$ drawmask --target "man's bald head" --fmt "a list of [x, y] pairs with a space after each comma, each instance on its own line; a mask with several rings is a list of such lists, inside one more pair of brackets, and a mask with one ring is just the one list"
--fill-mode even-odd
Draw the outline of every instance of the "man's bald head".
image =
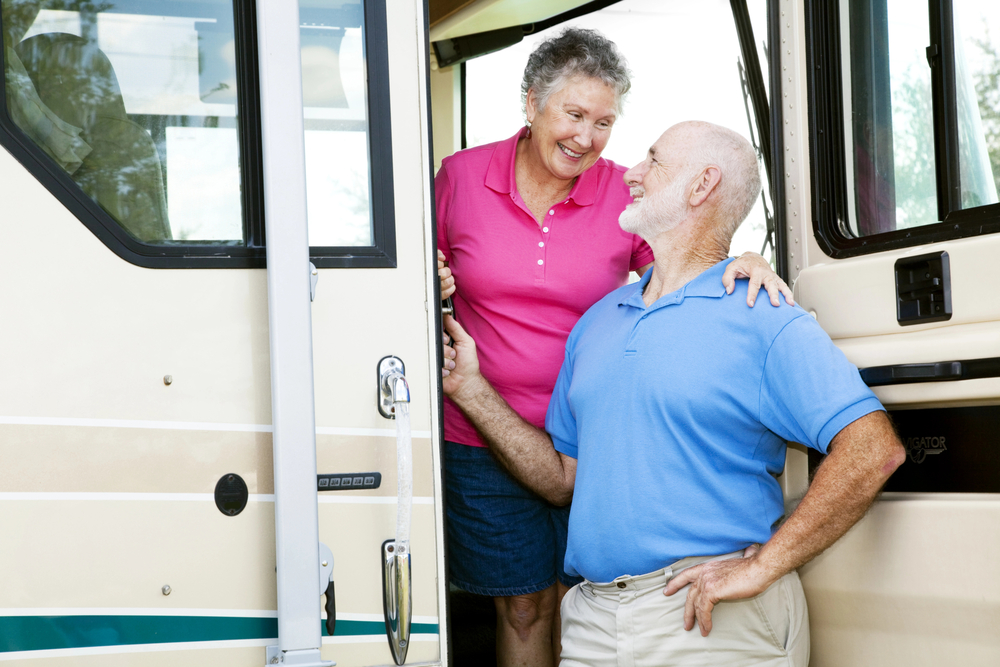
[[720, 243], [727, 247], [736, 229], [752, 208], [761, 189], [759, 169], [755, 151], [746, 139], [729, 129], [703, 121], [688, 121], [670, 127], [650, 149], [646, 160], [629, 171], [624, 178], [632, 188], [635, 200], [622, 215], [620, 222], [625, 230], [639, 234], [646, 240], [674, 227], [690, 215], [696, 215], [711, 222]]
[[699, 171], [709, 165], [716, 165], [721, 169], [722, 177], [715, 194], [714, 208], [720, 226], [724, 225], [731, 236], [751, 211], [761, 191], [760, 171], [756, 153], [748, 140], [730, 129], [703, 121], [688, 121], [674, 126], [668, 131], [677, 130], [680, 145], [685, 152], [685, 161], [693, 171]]

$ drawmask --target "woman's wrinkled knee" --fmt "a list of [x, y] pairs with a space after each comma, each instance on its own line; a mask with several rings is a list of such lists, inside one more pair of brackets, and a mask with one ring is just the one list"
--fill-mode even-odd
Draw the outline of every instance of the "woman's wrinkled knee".
[[509, 597], [495, 598], [496, 605], [498, 614], [505, 623], [519, 633], [528, 632], [537, 627], [548, 627], [555, 616], [557, 604], [557, 597], [554, 587], [530, 594]]

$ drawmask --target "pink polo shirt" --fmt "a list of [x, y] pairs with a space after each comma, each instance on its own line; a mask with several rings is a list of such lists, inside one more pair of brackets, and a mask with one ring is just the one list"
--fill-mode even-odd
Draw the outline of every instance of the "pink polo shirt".
[[[445, 159], [435, 181], [438, 243], [455, 277], [457, 290], [453, 298], [457, 319], [476, 341], [481, 371], [510, 406], [525, 419], [541, 429], [562, 361], [568, 334], [584, 312], [606, 294], [626, 283], [629, 272], [654, 261], [652, 251], [639, 237], [621, 231], [617, 219], [631, 199], [622, 177], [627, 169], [602, 158], [580, 176], [566, 200], [552, 207], [541, 227], [516, 190], [514, 170], [516, 144], [525, 129], [506, 141], [464, 150]], [[475, 429], [452, 402], [445, 399], [445, 439], [468, 445], [485, 446]]]

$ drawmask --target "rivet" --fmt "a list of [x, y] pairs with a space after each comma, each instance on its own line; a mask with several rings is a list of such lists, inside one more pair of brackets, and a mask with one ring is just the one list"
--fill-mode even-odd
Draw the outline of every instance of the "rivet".
[[325, 561], [325, 560], [321, 562], [321, 566], [323, 567], [327, 567], [328, 565], [328, 561]]
[[172, 375], [165, 375], [163, 378], [163, 383], [168, 386], [172, 384], [173, 380]]
[[172, 589], [170, 585], [164, 585], [161, 590], [161, 591], [164, 596], [169, 596], [172, 591]]

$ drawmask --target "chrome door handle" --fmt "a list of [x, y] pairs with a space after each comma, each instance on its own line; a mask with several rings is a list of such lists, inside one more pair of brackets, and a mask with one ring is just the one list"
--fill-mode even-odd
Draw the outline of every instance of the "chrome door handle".
[[395, 539], [387, 540], [381, 545], [381, 559], [383, 591], [383, 607], [387, 637], [393, 658], [397, 665], [402, 665], [405, 661], [409, 643], [412, 614], [412, 600], [410, 554], [410, 538], [413, 478], [412, 461], [412, 445], [409, 410], [410, 394], [405, 377], [405, 366], [400, 358], [388, 356], [380, 360], [377, 371], [378, 375], [379, 411], [382, 416], [396, 421], [397, 447], [397, 518]]

